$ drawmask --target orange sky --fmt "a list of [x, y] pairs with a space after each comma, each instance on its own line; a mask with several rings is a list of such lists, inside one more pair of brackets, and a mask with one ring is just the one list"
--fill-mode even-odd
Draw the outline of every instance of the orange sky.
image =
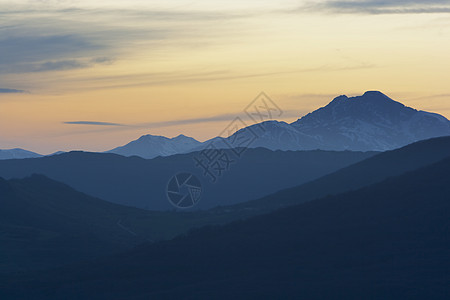
[[[168, 5], [157, 1], [96, 1], [95, 6], [86, 1], [0, 1], [0, 92], [0, 144], [0, 149], [19, 147], [46, 154], [58, 150], [80, 149], [93, 151], [106, 150], [123, 144], [144, 134], [175, 136], [181, 133], [202, 140], [218, 135], [233, 116], [241, 114], [246, 105], [263, 90], [285, 111], [282, 120], [291, 122], [308, 112], [326, 104], [339, 94], [356, 95], [368, 90], [381, 90], [396, 100], [418, 109], [438, 112], [450, 118], [450, 92], [448, 88], [450, 63], [450, 30], [449, 7], [441, 1], [393, 1], [389, 4], [380, 5], [378, 1], [365, 1], [364, 5], [344, 6], [328, 1], [172, 1]], [[106, 122], [110, 125], [81, 125], [63, 123], [77, 121]]]

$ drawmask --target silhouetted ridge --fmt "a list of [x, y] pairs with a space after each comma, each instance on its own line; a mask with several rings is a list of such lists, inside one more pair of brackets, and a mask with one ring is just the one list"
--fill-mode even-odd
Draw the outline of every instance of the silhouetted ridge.
[[173, 299], [189, 297], [193, 299], [255, 299], [259, 298], [278, 299], [304, 298], [313, 299], [447, 299], [450, 291], [448, 280], [450, 267], [448, 230], [450, 225], [450, 158], [437, 163], [361, 189], [321, 199], [229, 225], [203, 228], [172, 240], [154, 245], [143, 245], [131, 251], [113, 257], [23, 277], [4, 278], [5, 291], [23, 296], [31, 295], [48, 299], [60, 299], [70, 293], [73, 299], [88, 298], [92, 295], [97, 299]]

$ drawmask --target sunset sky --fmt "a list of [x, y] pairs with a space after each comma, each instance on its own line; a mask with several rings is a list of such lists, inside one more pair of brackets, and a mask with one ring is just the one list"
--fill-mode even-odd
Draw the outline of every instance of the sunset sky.
[[215, 136], [263, 90], [285, 111], [281, 119], [290, 123], [308, 112], [325, 105], [337, 95], [358, 95], [367, 90], [380, 90], [396, 100], [418, 109], [436, 112], [450, 118], [450, 1], [437, 0], [425, 1], [404, 0], [332, 1], [255, 0], [237, 1], [192, 1], [182, 0], [160, 1], [116, 0], [84, 1], [56, 0], [8, 1], [0, 0], [0, 150], [19, 147], [45, 154], [60, 150], [82, 149], [92, 151], [107, 150], [126, 143], [144, 134], [175, 136], [182, 133], [202, 141]]

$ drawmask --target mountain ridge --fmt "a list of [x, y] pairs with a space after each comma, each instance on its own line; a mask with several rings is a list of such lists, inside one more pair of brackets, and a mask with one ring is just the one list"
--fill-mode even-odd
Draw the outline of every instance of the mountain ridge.
[[140, 137], [136, 140], [130, 142], [123, 146], [118, 147], [105, 152], [108, 153], [113, 153], [129, 157], [134, 155], [149, 159], [159, 156], [168, 156], [176, 154], [188, 152], [190, 150], [201, 144], [200, 142], [191, 137], [188, 137], [182, 134], [172, 138], [168, 138], [163, 136], [153, 135], [148, 134]]
[[0, 160], [11, 159], [16, 159], [33, 158], [42, 157], [43, 155], [30, 151], [19, 148], [16, 148], [12, 149], [0, 149]]
[[[287, 123], [283, 121], [269, 120], [242, 128], [230, 136], [226, 137], [214, 137], [204, 142], [197, 141], [184, 147], [179, 147], [181, 153], [185, 153], [202, 150], [212, 146], [218, 148], [246, 147], [251, 148], [263, 147], [272, 150], [322, 150], [341, 151], [345, 150], [356, 151], [383, 151], [392, 150], [422, 140], [442, 136], [450, 136], [450, 121], [443, 116], [438, 114], [414, 109], [396, 101], [379, 91], [366, 91], [363, 95], [351, 97], [344, 95], [336, 97], [326, 105], [311, 112], [291, 123]], [[174, 148], [165, 151], [159, 150], [157, 145], [153, 150], [133, 149], [129, 146], [125, 156], [137, 155], [145, 158], [170, 155], [178, 151]], [[252, 141], [244, 145], [235, 145], [238, 139]], [[113, 149], [114, 153], [121, 154], [120, 151]]]
[[[366, 91], [363, 95], [350, 97], [342, 95], [336, 97], [326, 105], [315, 110], [290, 123], [274, 120], [268, 120], [239, 129], [233, 135], [222, 137], [218, 136], [202, 142], [182, 134], [171, 138], [158, 135], [146, 134], [128, 143], [104, 152], [118, 154], [124, 156], [138, 156], [143, 158], [150, 159], [160, 156], [168, 156], [199, 151], [211, 147], [227, 149], [240, 147], [253, 148], [263, 147], [272, 150], [322, 150], [341, 151], [345, 150], [356, 151], [384, 151], [396, 149], [418, 141], [441, 136], [450, 136], [450, 121], [440, 114], [414, 109], [396, 101], [379, 91]], [[42, 155], [20, 149], [0, 150], [0, 159], [7, 159], [37, 157]], [[250, 140], [249, 144], [235, 145], [238, 139]]]
[[153, 210], [173, 210], [174, 208], [167, 199], [166, 191], [167, 183], [171, 177], [180, 172], [189, 172], [201, 179], [204, 189], [201, 200], [193, 209], [205, 209], [220, 205], [226, 205], [261, 197], [277, 190], [296, 185], [324, 175], [376, 154], [375, 152], [294, 151], [290, 152], [274, 151], [263, 148], [247, 149], [244, 156], [237, 162], [231, 150], [224, 150], [235, 162], [230, 165], [229, 170], [225, 172], [216, 183], [210, 182], [210, 178], [205, 176], [202, 169], [196, 167], [194, 159], [199, 152], [146, 159], [137, 156], [127, 157], [111, 153], [93, 153], [76, 151], [59, 155], [33, 159], [0, 161], [0, 175], [7, 179], [24, 177], [35, 173], [42, 174], [52, 179], [65, 183], [77, 190], [85, 193], [111, 202]]

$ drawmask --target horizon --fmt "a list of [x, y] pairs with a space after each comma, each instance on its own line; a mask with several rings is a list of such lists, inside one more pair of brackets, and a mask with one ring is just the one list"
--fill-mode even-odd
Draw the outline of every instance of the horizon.
[[43, 154], [69, 150], [104, 151], [123, 145], [145, 134], [173, 137], [182, 134], [203, 141], [218, 135], [237, 114], [263, 90], [286, 112], [279, 121], [292, 122], [309, 112], [326, 105], [338, 95], [358, 96], [368, 90], [379, 90], [395, 100], [415, 109], [437, 113], [450, 118], [447, 54], [450, 50], [448, 21], [446, 17], [450, 12], [450, 4], [435, 0], [424, 4], [419, 1], [267, 1], [178, 1], [167, 3], [152, 1], [97, 1], [94, 5], [88, 1], [0, 1], [2, 19], [0, 23], [0, 129], [0, 149], [20, 148]]
[[[232, 121], [234, 117], [240, 117], [245, 121], [247, 126], [270, 121], [283, 122], [290, 124], [300, 119], [308, 114], [326, 106], [331, 103], [334, 99], [345, 96], [348, 100], [354, 97], [362, 96], [370, 92], [380, 93], [385, 96], [394, 101], [405, 105], [405, 107], [409, 107], [417, 110], [418, 111], [425, 111], [407, 105], [400, 101], [391, 97], [382, 91], [376, 90], [368, 90], [358, 94], [343, 94], [335, 96], [325, 104], [316, 108], [297, 117], [291, 117], [289, 121], [285, 119], [269, 119], [256, 123], [247, 116], [239, 112], [234, 115], [230, 114], [226, 114], [209, 118], [202, 118], [202, 120], [207, 120], [207, 122], [219, 122], [227, 125]], [[195, 139], [197, 141], [202, 143], [221, 135], [217, 134], [201, 139], [179, 132], [169, 136], [160, 134], [144, 133], [141, 135], [126, 141], [122, 144], [114, 145], [111, 148], [98, 150], [93, 150], [85, 148], [68, 148], [64, 150], [58, 149], [48, 152], [41, 152], [19, 147], [7, 148], [0, 147], [0, 150], [15, 150], [17, 149], [29, 151], [45, 156], [54, 154], [58, 152], [69, 152], [73, 151], [94, 152], [106, 152], [115, 148], [123, 146], [142, 137], [147, 136], [160, 137], [172, 139], [183, 136]], [[102, 122], [84, 121], [63, 122], [67, 124], [84, 125], [103, 126], [119, 126], [115, 128], [109, 128], [94, 130], [89, 131], [91, 132], [101, 132], [127, 130], [133, 130], [133, 127], [142, 127], [143, 125], [139, 124], [131, 125]], [[191, 123], [192, 120], [183, 120], [160, 122], [165, 124], [170, 123]], [[174, 127], [177, 125], [157, 125], [156, 128]], [[199, 124], [201, 121], [194, 120], [193, 124]], [[229, 120], [223, 120], [224, 116], [229, 118]], [[96, 148], [98, 145], [91, 145], [92, 148]], [[288, 112], [287, 114], [293, 114], [295, 112]], [[245, 126], [242, 126], [238, 129], [245, 128]], [[432, 111], [426, 111], [432, 113], [437, 113]], [[448, 119], [444, 114], [443, 116]]]

